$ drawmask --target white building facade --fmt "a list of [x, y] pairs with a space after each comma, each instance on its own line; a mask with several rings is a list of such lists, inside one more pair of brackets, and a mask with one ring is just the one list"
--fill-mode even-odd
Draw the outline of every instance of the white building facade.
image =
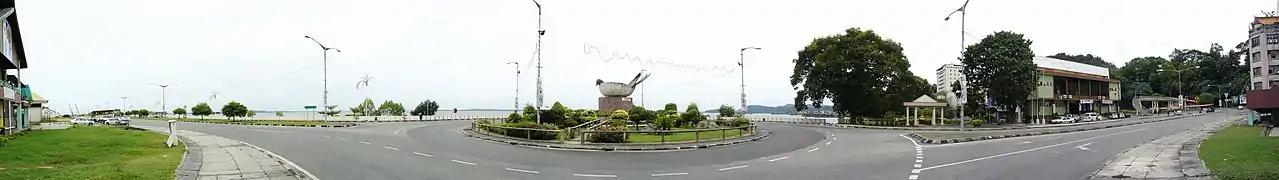
[[950, 107], [959, 107], [963, 103], [962, 99], [957, 96], [956, 92], [952, 92], [952, 87], [954, 83], [960, 83], [962, 88], [967, 88], [966, 86], [962, 86], [965, 82], [965, 77], [962, 71], [964, 66], [957, 64], [945, 64], [936, 70], [937, 83], [936, 92], [943, 94], [946, 97], [934, 97], [937, 98], [945, 98]]

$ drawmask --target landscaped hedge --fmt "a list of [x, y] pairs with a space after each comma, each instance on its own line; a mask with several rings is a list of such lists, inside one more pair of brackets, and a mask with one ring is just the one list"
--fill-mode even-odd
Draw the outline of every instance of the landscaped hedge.
[[[553, 140], [557, 139], [559, 133], [551, 131], [521, 130], [523, 129], [512, 129], [490, 128], [489, 131], [494, 133], [501, 134], [512, 137], [533, 139], [534, 140]], [[515, 123], [505, 123], [497, 125], [503, 127], [526, 128], [535, 129], [556, 130], [559, 128], [555, 125], [551, 124], [539, 124], [535, 122], [525, 121]]]

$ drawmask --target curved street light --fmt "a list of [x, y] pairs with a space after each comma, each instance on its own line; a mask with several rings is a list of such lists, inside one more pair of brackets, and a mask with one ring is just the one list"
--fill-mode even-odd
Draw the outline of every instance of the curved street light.
[[[327, 102], [328, 98], [327, 81], [327, 53], [329, 50], [333, 50], [337, 52], [342, 52], [338, 49], [334, 48], [325, 46], [313, 37], [307, 36], [303, 36], [306, 38], [311, 40], [316, 43], [320, 46], [323, 52], [323, 77], [324, 85], [323, 90], [324, 88], [323, 95], [323, 103], [325, 107], [329, 106]], [[328, 115], [324, 116], [324, 120], [328, 121]]]

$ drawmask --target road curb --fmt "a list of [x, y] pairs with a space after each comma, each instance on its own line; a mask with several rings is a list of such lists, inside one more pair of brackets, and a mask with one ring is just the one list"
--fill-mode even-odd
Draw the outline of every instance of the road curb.
[[[1129, 179], [1213, 179], [1213, 175], [1199, 156], [1199, 148], [1202, 142], [1214, 134], [1222, 129], [1242, 121], [1244, 117], [1229, 117], [1224, 119], [1196, 126], [1186, 130], [1147, 141], [1127, 149], [1115, 155], [1109, 157], [1101, 167], [1089, 175], [1088, 179], [1108, 180]], [[1176, 169], [1180, 176], [1178, 177], [1167, 177], [1168, 174], [1158, 173], [1161, 177], [1132, 177], [1124, 174], [1127, 170], [1121, 169], [1116, 173], [1113, 168], [1127, 168], [1136, 165], [1127, 163], [1133, 163], [1131, 159], [1120, 159], [1129, 153], [1144, 146], [1149, 149], [1165, 150], [1173, 148], [1168, 148], [1148, 147], [1153, 146], [1168, 145], [1157, 142], [1170, 138], [1176, 138], [1176, 136], [1190, 136], [1185, 138], [1184, 142], [1176, 143], [1180, 145], [1176, 150], [1176, 157], [1172, 160], [1176, 161]], [[1161, 161], [1156, 157], [1151, 157], [1156, 161]], [[1129, 156], [1140, 159], [1145, 157]], [[1148, 175], [1143, 173], [1141, 176]]]
[[709, 148], [739, 144], [757, 141], [770, 136], [771, 132], [762, 130], [756, 135], [749, 137], [717, 141], [710, 141], [702, 143], [694, 143], [673, 145], [657, 146], [635, 145], [578, 145], [556, 144], [537, 142], [490, 135], [477, 134], [466, 128], [464, 128], [458, 131], [466, 136], [482, 140], [513, 145], [543, 148], [561, 150], [573, 150], [580, 151], [584, 150], [591, 151], [616, 151], [631, 152], [660, 151], [679, 150]]
[[242, 125], [259, 126], [275, 126], [298, 127], [305, 127], [328, 128], [337, 128], [354, 127], [359, 125], [355, 123], [344, 124], [326, 125], [311, 125], [289, 124], [253, 124], [249, 123], [227, 122], [206, 122], [198, 121], [178, 120], [174, 121], [180, 122], [193, 123], [216, 124]]
[[[902, 130], [925, 131], [961, 131], [957, 128], [935, 128], [913, 127], [876, 126], [843, 124], [834, 124], [822, 122], [806, 122], [784, 121], [755, 121], [758, 122], [780, 123], [789, 124], [795, 124], [836, 128], [874, 129], [887, 130]], [[1029, 126], [1017, 127], [984, 128], [967, 128], [963, 131], [988, 131], [1011, 130], [1029, 129], [1052, 128], [1078, 126], [1102, 123], [1111, 122], [1115, 122], [1118, 120], [1111, 120], [1107, 121], [1100, 121], [1079, 123], [1052, 125]], [[1154, 118], [1160, 116], [1145, 116], [1141, 117], [1132, 117], [1138, 119]]]
[[908, 137], [916, 140], [921, 143], [928, 144], [944, 144], [968, 142], [990, 140], [1018, 137], [1033, 136], [1064, 133], [1084, 131], [1103, 129], [1133, 125], [1160, 122], [1185, 118], [1190, 117], [1204, 115], [1202, 114], [1195, 114], [1193, 115], [1181, 116], [1158, 120], [1116, 124], [1098, 127], [1070, 129], [1048, 131], [1030, 132], [1000, 135], [986, 136], [964, 138], [942, 139], [932, 139], [924, 137], [915, 132], [911, 132], [906, 135]]

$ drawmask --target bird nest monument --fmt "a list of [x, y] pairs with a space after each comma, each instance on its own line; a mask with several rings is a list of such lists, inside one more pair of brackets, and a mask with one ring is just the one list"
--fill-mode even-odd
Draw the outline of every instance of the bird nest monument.
[[640, 71], [629, 83], [613, 82], [606, 82], [597, 78], [596, 83], [600, 92], [603, 96], [598, 98], [598, 112], [603, 113], [610, 113], [619, 110], [626, 110], [634, 107], [633, 102], [630, 97], [637, 86], [648, 78], [650, 74]]

